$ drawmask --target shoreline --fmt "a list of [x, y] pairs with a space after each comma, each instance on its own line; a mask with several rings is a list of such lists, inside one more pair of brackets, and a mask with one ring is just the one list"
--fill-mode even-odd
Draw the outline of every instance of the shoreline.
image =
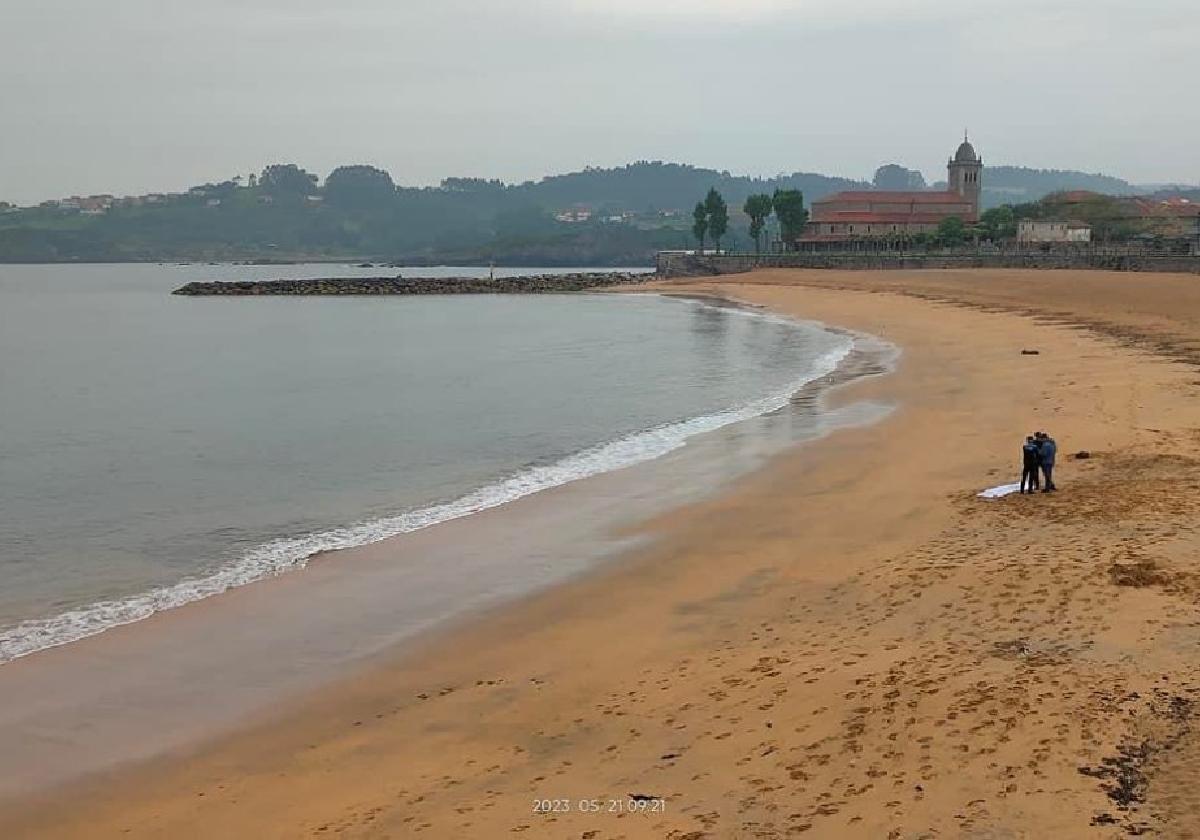
[[[262, 720], [277, 703], [288, 704], [363, 671], [383, 650], [386, 657], [547, 589], [621, 560], [630, 547], [651, 538], [634, 527], [640, 519], [720, 491], [702, 487], [709, 480], [721, 486], [754, 467], [753, 447], [778, 448], [798, 434], [782, 428], [786, 441], [770, 442], [770, 416], [784, 410], [779, 421], [795, 413], [788, 406], [799, 399], [819, 422], [795, 420], [813, 438], [833, 427], [871, 421], [870, 411], [843, 415], [823, 412], [825, 393], [848, 379], [877, 374], [888, 364], [878, 348], [864, 348], [861, 335], [829, 372], [817, 358], [802, 378], [805, 383], [720, 412], [669, 425], [677, 433], [669, 440], [654, 429], [586, 450], [538, 471], [554, 471], [648, 435], [657, 448], [630, 450], [618, 464], [533, 487], [526, 475], [512, 479], [522, 490], [420, 528], [310, 555], [308, 563], [201, 597], [158, 610], [16, 657], [0, 667], [0, 730], [10, 728], [0, 745], [12, 760], [0, 762], [0, 775], [14, 771], [0, 787], [0, 800], [40, 794], [79, 780], [61, 774], [97, 773], [117, 762], [154, 760], [158, 754], [179, 752]], [[423, 568], [452, 560], [486, 574], [491, 542], [498, 538], [518, 551], [560, 555], [555, 569], [515, 577], [497, 592], [455, 603], [448, 595], [434, 599], [403, 620], [394, 616], [377, 634], [356, 628], [367, 620], [339, 621], [340, 603], [367, 595], [358, 578], [377, 582], [385, 590], [404, 580], [389, 565], [413, 575], [414, 587], [430, 576]], [[256, 691], [233, 690], [211, 709], [193, 708], [198, 700], [173, 695], [166, 684], [216, 678], [262, 684]], [[297, 639], [273, 640], [285, 630], [275, 630], [260, 644], [255, 624], [292, 625], [296, 611], [305, 605], [321, 613], [329, 632], [296, 625]], [[78, 698], [56, 702], [46, 714], [25, 715], [41, 697], [68, 691], [72, 680], [110, 685], [105, 689], [86, 688]], [[54, 743], [86, 720], [89, 737], [77, 743], [86, 755], [81, 762]], [[129, 711], [88, 720], [88, 704], [107, 706], [116, 692], [128, 697]], [[734, 463], [717, 456], [723, 433], [752, 446]], [[295, 673], [285, 665], [307, 644], [320, 646], [318, 652], [299, 657], [316, 676]], [[121, 744], [122, 733], [131, 735], [138, 721], [153, 724], [134, 749]], [[549, 529], [554, 538], [515, 539], [514, 535], [529, 527]], [[690, 475], [701, 482], [683, 495], [668, 485]], [[597, 521], [584, 527], [564, 520], [580, 510]], [[251, 634], [250, 644], [234, 653], [237, 627]], [[29, 756], [23, 782], [16, 774], [22, 752]], [[269, 668], [254, 665], [256, 652], [274, 662]], [[641, 500], [641, 510], [607, 500]], [[745, 309], [748, 318], [775, 317]], [[484, 494], [485, 488], [462, 498], [468, 500]], [[241, 663], [223, 664], [223, 654]]]
[[[530, 468], [470, 490], [461, 496], [370, 520], [361, 520], [325, 531], [280, 537], [253, 547], [231, 565], [118, 599], [94, 602], [51, 616], [24, 620], [0, 631], [0, 667], [22, 658], [73, 643], [250, 585], [304, 569], [314, 559], [398, 538], [508, 504], [531, 495], [658, 459], [684, 446], [695, 437], [780, 410], [802, 392], [836, 386], [849, 378], [870, 373], [836, 375], [850, 354], [867, 352], [880, 358], [879, 367], [894, 364], [894, 354], [874, 337], [832, 328], [822, 323], [777, 317], [760, 307], [717, 296], [648, 293], [655, 296], [677, 299], [843, 335], [852, 342], [845, 353], [824, 355], [812, 361], [812, 367], [786, 392], [772, 392], [722, 410], [627, 434], [570, 454], [548, 465]], [[612, 289], [621, 293], [643, 294], [617, 286]], [[649, 439], [647, 452], [639, 443]]]
[[[1068, 326], [916, 296], [815, 288], [798, 272], [766, 272], [747, 282], [669, 283], [662, 287], [723, 293], [882, 337], [905, 349], [893, 376], [857, 380], [831, 397], [832, 408], [867, 399], [896, 403], [900, 408], [878, 424], [848, 429], [779, 456], [717, 497], [653, 517], [641, 530], [656, 537], [624, 560], [473, 621], [304, 702], [250, 731], [74, 789], [0, 821], [31, 836], [161, 836], [203, 830], [238, 837], [341, 831], [357, 836], [490, 837], [516, 830], [538, 836], [766, 837], [813, 831], [815, 836], [899, 837], [923, 831], [1095, 836], [1096, 827], [1152, 818], [1110, 803], [1093, 769], [1139, 733], [1168, 744], [1172, 704], [1198, 675], [1176, 646], [1190, 638], [1188, 539], [1196, 495], [1175, 475], [1195, 458], [1200, 417], [1184, 394], [1195, 373], [1177, 362]], [[1032, 423], [1051, 428], [1067, 451], [1087, 447], [1097, 457], [1061, 468], [1058, 496], [982, 502], [972, 495], [1012, 471], [1014, 440]], [[631, 792], [664, 796], [665, 810], [654, 814], [534, 813], [530, 801], [621, 801]], [[1152, 552], [1170, 586], [1114, 586], [1108, 568], [1128, 560]], [[1153, 791], [1186, 791], [1186, 768], [1139, 764]], [[1154, 802], [1161, 820], [1188, 804], [1181, 792]], [[1159, 752], [1169, 759], [1191, 743], [1184, 731]], [[1120, 459], [1130, 450], [1149, 454], [1133, 468]], [[1113, 470], [1133, 470], [1133, 482], [1115, 483]], [[1032, 343], [1042, 355], [1018, 354]]]

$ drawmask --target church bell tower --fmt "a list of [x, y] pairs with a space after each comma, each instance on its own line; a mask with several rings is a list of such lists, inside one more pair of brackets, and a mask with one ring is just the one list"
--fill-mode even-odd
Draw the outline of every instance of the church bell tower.
[[978, 221], [981, 203], [981, 179], [983, 164], [964, 132], [964, 140], [948, 163], [948, 176], [947, 181], [949, 190], [957, 193], [972, 203], [972, 215], [969, 221]]

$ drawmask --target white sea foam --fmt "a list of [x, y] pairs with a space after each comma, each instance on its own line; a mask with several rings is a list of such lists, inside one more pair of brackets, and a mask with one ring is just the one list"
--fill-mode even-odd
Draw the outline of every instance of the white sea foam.
[[[833, 372], [854, 346], [855, 340], [848, 335], [843, 345], [818, 357], [802, 377], [765, 397], [718, 412], [646, 430], [578, 452], [549, 465], [534, 467], [476, 490], [456, 500], [392, 516], [301, 536], [274, 540], [257, 547], [217, 571], [118, 600], [101, 601], [48, 618], [30, 620], [0, 631], [0, 663], [75, 641], [244, 585], [304, 567], [316, 553], [365, 545], [494, 508], [547, 489], [658, 458], [684, 446], [689, 438], [783, 408], [801, 387]], [[772, 314], [734, 310], [748, 316], [795, 324]]]

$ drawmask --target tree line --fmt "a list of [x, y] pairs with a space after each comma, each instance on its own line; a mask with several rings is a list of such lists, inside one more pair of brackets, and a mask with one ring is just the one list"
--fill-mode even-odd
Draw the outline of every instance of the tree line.
[[[905, 234], [904, 239], [912, 244], [954, 247], [973, 241], [990, 241], [997, 242], [1014, 239], [1017, 233], [1018, 219], [1035, 216], [1037, 212], [1033, 205], [1016, 208], [1005, 205], [984, 211], [977, 223], [969, 224], [961, 218], [953, 216], [942, 220], [934, 233]], [[749, 220], [748, 232], [757, 253], [761, 253], [768, 221], [773, 215], [778, 222], [781, 241], [791, 243], [800, 237], [809, 218], [802, 192], [797, 190], [777, 190], [772, 194], [752, 194], [745, 201], [741, 210]], [[721, 251], [721, 241], [729, 231], [729, 212], [727, 202], [716, 188], [710, 188], [705, 198], [695, 204], [692, 215], [692, 233], [702, 253], [706, 243], [711, 240], [717, 251]]]
[[[799, 237], [810, 215], [804, 204], [803, 192], [795, 189], [776, 189], [773, 194], [761, 193], [752, 194], [746, 198], [741, 211], [750, 219], [748, 232], [758, 254], [762, 251], [763, 239], [769, 219], [773, 214], [779, 223], [781, 240], [788, 243]], [[721, 251], [721, 239], [728, 233], [729, 215], [727, 202], [715, 187], [710, 189], [704, 200], [697, 202], [693, 210], [692, 232], [702, 253], [707, 238], [712, 238], [717, 251]]]

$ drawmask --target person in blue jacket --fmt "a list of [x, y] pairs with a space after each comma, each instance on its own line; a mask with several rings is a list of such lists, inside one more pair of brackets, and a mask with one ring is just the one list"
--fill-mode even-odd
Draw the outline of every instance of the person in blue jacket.
[[1050, 492], [1057, 489], [1053, 481], [1053, 471], [1056, 459], [1057, 445], [1053, 438], [1046, 432], [1037, 432], [1040, 465], [1044, 480], [1043, 492]]

